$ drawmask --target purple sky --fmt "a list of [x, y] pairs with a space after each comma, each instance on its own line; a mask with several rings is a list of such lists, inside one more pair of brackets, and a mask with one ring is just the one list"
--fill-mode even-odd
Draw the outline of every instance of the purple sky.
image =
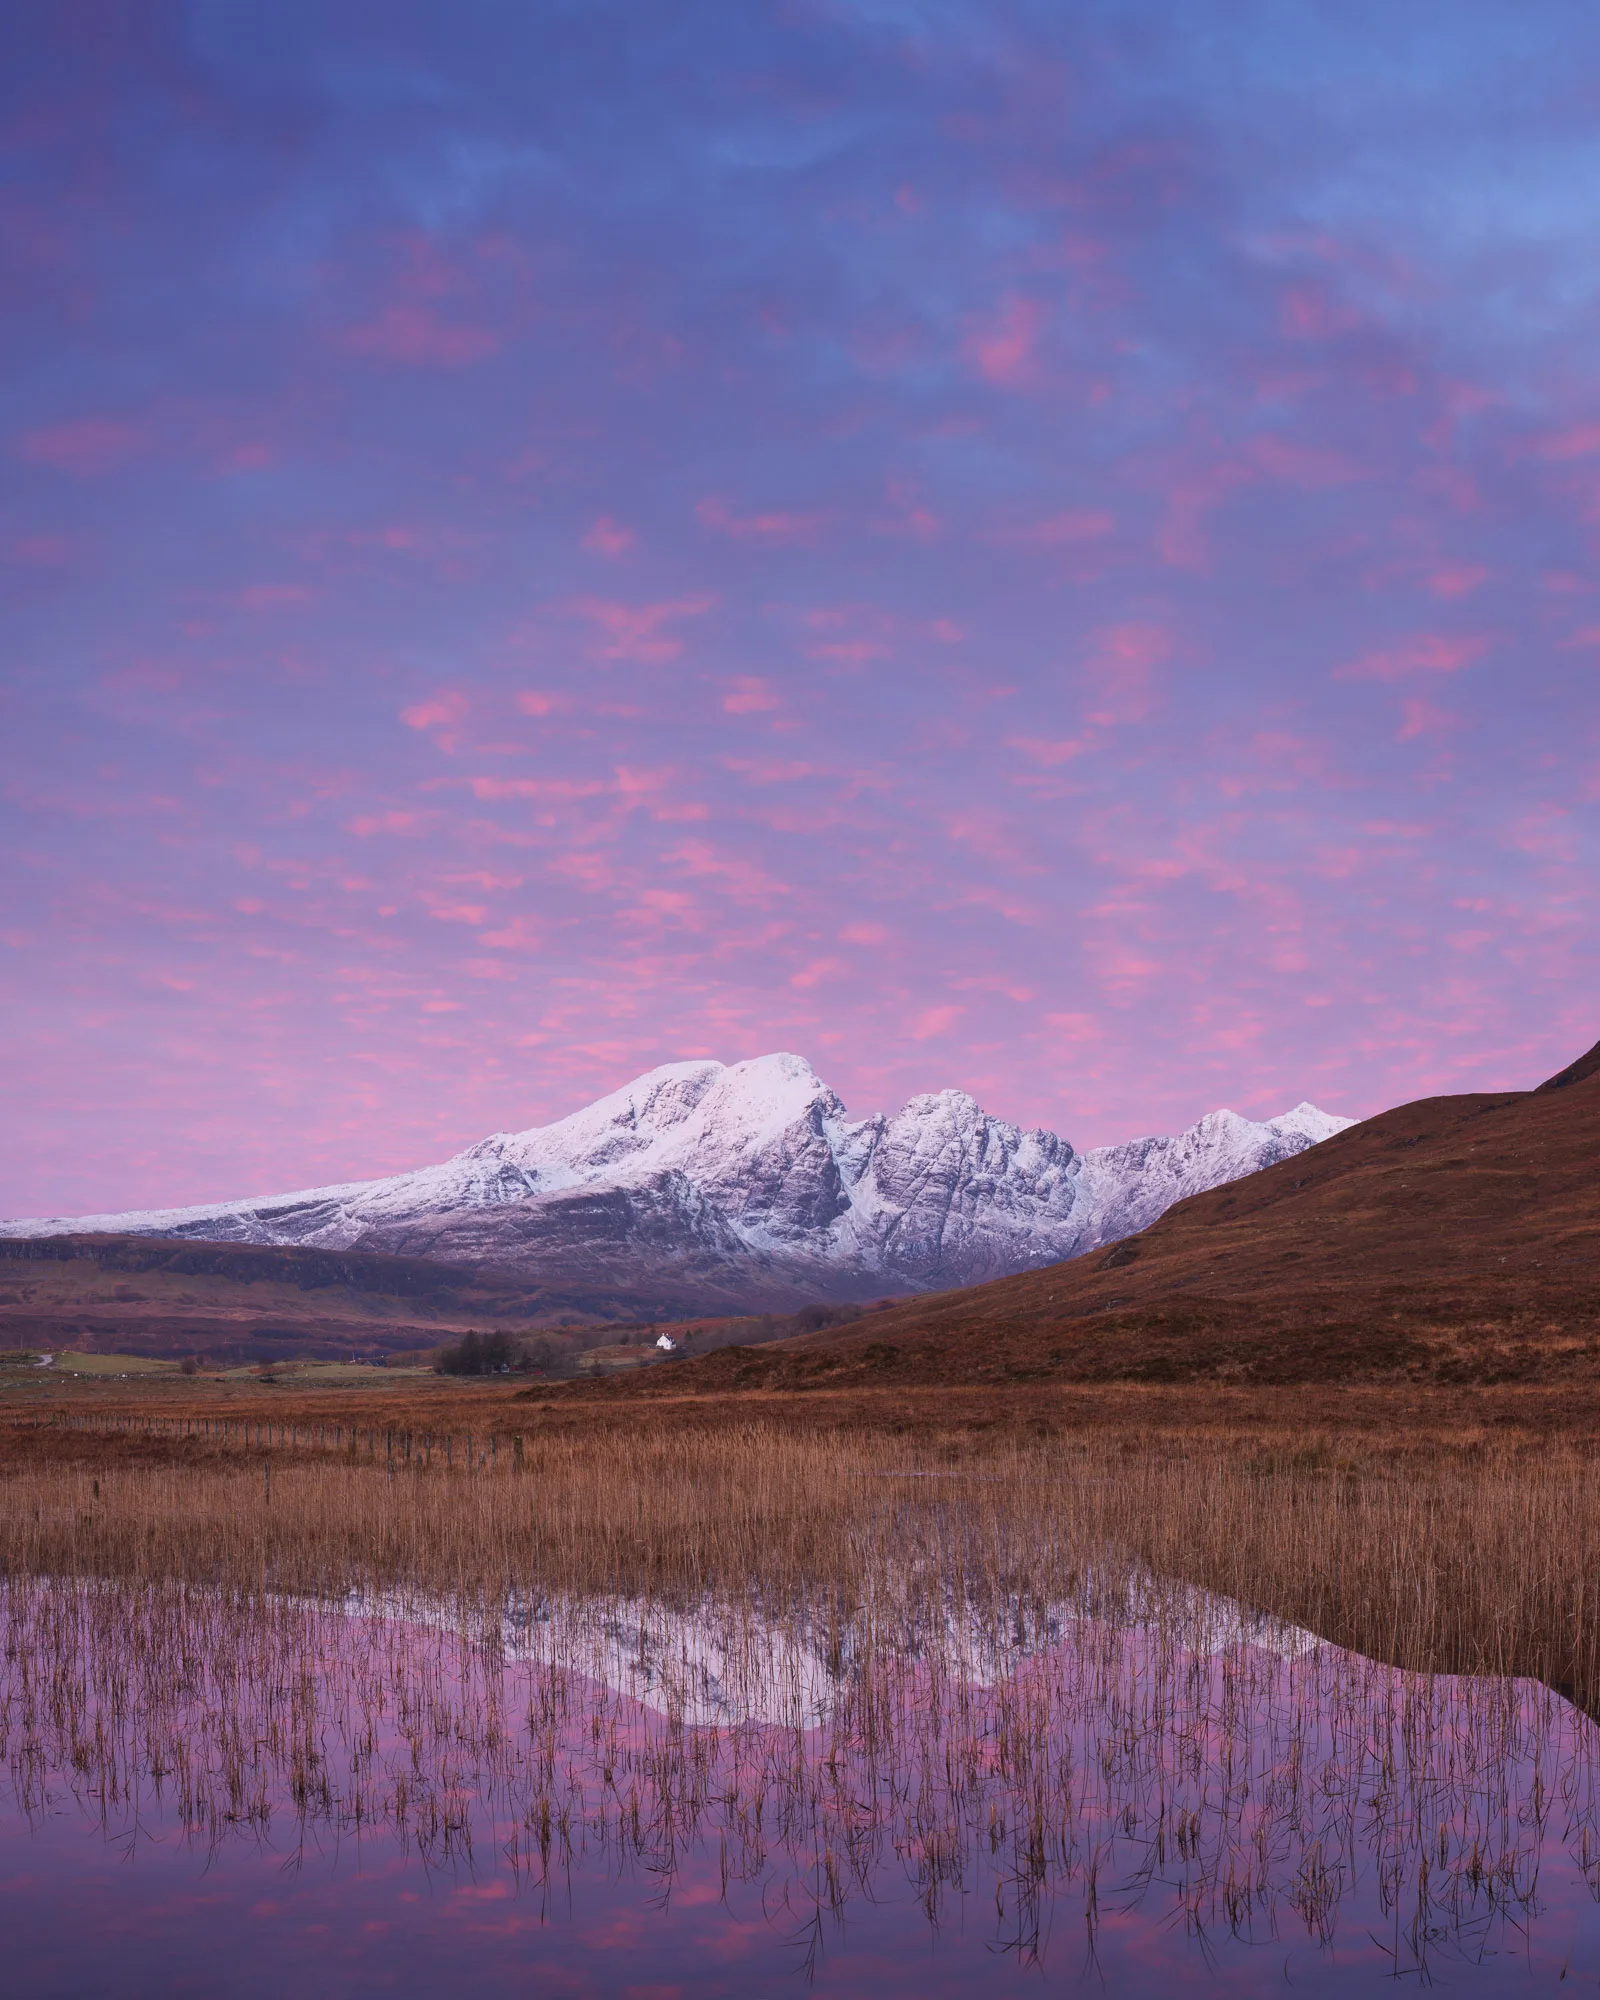
[[0, 1214], [38, 1214], [241, 1194], [397, 1169], [566, 1111], [664, 1059], [798, 1050], [862, 1113], [947, 1084], [1083, 1144], [1178, 1127], [1219, 1103], [1261, 1115], [1305, 1097], [1356, 1115], [1429, 1091], [1532, 1084], [1600, 1034], [1595, 891], [1600, 785], [1600, 12], [1568, 4], [865, 0], [835, 4], [73, 4], [8, 10], [0, 34], [0, 690], [4, 830]]

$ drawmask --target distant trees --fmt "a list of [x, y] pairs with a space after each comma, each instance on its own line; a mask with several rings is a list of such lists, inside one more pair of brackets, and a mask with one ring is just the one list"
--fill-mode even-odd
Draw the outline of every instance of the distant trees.
[[480, 1376], [507, 1373], [523, 1363], [522, 1349], [509, 1333], [498, 1331], [482, 1334], [470, 1330], [453, 1346], [445, 1349], [435, 1361], [435, 1373], [457, 1376]]
[[558, 1377], [571, 1374], [572, 1340], [546, 1334], [522, 1338], [502, 1330], [485, 1333], [470, 1331], [437, 1355], [433, 1363], [435, 1373], [453, 1376], [485, 1376], [516, 1372]]

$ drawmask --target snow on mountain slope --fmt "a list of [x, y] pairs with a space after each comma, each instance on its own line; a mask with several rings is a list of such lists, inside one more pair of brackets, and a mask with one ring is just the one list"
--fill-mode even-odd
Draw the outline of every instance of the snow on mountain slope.
[[1176, 1138], [1149, 1138], [1081, 1153], [1049, 1131], [1019, 1131], [956, 1090], [913, 1098], [898, 1114], [851, 1121], [837, 1096], [799, 1056], [777, 1054], [729, 1066], [705, 1060], [666, 1065], [551, 1126], [486, 1138], [444, 1163], [402, 1175], [267, 1198], [169, 1210], [0, 1223], [7, 1236], [89, 1231], [395, 1251], [492, 1266], [591, 1296], [709, 1310], [722, 1303], [778, 1305], [962, 1285], [1079, 1254], [1146, 1226], [1175, 1201], [1298, 1153], [1351, 1123], [1305, 1104], [1264, 1124], [1216, 1111]]

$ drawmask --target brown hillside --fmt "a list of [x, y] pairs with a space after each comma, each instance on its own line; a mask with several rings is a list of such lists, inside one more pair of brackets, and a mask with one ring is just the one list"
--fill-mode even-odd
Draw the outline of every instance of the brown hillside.
[[1362, 1379], [1474, 1383], [1600, 1380], [1600, 1045], [1536, 1091], [1423, 1099], [1370, 1119], [1296, 1158], [1178, 1205], [1143, 1233], [1081, 1259], [963, 1291], [905, 1303], [847, 1331], [803, 1337], [757, 1355], [722, 1354], [673, 1372], [679, 1393], [696, 1377], [706, 1386], [831, 1387], [849, 1380], [978, 1382], [1047, 1379], [1290, 1383]]
[[215, 1359], [274, 1359], [286, 1354], [325, 1355], [397, 1353], [432, 1346], [469, 1328], [526, 1327], [537, 1314], [551, 1315], [562, 1303], [525, 1287], [481, 1279], [472, 1272], [412, 1257], [363, 1252], [89, 1234], [0, 1240], [0, 1348], [69, 1348], [161, 1356], [206, 1352]]

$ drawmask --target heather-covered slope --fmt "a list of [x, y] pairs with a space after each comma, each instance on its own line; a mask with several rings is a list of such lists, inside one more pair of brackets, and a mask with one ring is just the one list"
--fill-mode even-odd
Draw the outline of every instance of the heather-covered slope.
[[1183, 1133], [1080, 1153], [1053, 1133], [1008, 1125], [956, 1090], [914, 1098], [897, 1114], [852, 1121], [839, 1098], [799, 1056], [774, 1055], [726, 1067], [710, 1061], [666, 1065], [555, 1125], [486, 1139], [441, 1165], [383, 1180], [195, 1208], [0, 1224], [0, 1237], [91, 1232], [383, 1252], [467, 1265], [557, 1293], [585, 1312], [786, 1310], [809, 1300], [856, 1300], [963, 1284], [1072, 1257], [1143, 1226], [1176, 1200], [1303, 1151], [1348, 1123], [1306, 1104], [1263, 1124], [1220, 1110]]
[[217, 1360], [265, 1360], [290, 1355], [390, 1355], [433, 1346], [469, 1328], [525, 1328], [536, 1315], [554, 1316], [564, 1301], [427, 1260], [368, 1253], [97, 1235], [0, 1240], [0, 1349], [85, 1349], [153, 1356], [203, 1353]]
[[1295, 1382], [1382, 1378], [1459, 1382], [1600, 1381], [1600, 1046], [1536, 1091], [1421, 1099], [1349, 1128], [1308, 1154], [1182, 1202], [1144, 1231], [1080, 1261], [893, 1308], [859, 1329], [807, 1337], [751, 1357], [719, 1356], [692, 1368], [699, 1379], [805, 1385], [857, 1378], [968, 1381], [1038, 1378]]

